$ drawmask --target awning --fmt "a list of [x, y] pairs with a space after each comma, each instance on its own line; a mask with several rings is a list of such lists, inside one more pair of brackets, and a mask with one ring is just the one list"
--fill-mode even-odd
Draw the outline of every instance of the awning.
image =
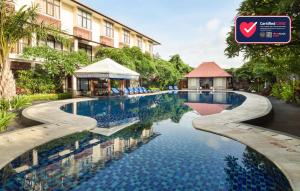
[[100, 78], [107, 79], [105, 78], [116, 79], [139, 79], [140, 74], [134, 71], [127, 68], [128, 67], [123, 66], [120, 64], [109, 58], [105, 59], [97, 62], [83, 68], [76, 71], [75, 72], [75, 76], [78, 78]]

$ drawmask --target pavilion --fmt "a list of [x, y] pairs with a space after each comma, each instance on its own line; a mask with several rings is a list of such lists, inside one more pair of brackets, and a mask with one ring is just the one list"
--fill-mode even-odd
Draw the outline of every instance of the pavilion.
[[185, 74], [185, 78], [187, 78], [187, 83], [188, 89], [213, 89], [211, 88], [218, 89], [227, 89], [229, 85], [230, 80], [232, 76], [220, 67], [214, 62], [203, 62], [203, 63], [186, 75]]
[[80, 94], [84, 92], [87, 92], [92, 95], [110, 95], [112, 85], [111, 80], [119, 81], [119, 88], [122, 93], [126, 86], [132, 86], [133, 82], [138, 83], [139, 78], [140, 74], [120, 64], [109, 58], [107, 58], [82, 68], [76, 71], [74, 76], [75, 80], [73, 79], [75, 85], [73, 85], [73, 92], [76, 92], [76, 95]]

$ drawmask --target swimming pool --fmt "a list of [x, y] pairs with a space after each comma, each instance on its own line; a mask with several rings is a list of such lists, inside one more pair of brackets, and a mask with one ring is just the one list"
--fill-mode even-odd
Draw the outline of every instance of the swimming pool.
[[[114, 98], [83, 102], [73, 105], [66, 105], [63, 109], [69, 112], [94, 117], [98, 122], [98, 126], [107, 128], [124, 123], [129, 119], [133, 118], [138, 122], [108, 137], [88, 132], [77, 133], [48, 143], [27, 152], [13, 161], [2, 170], [0, 188], [8, 190], [153, 190], [292, 190], [287, 180], [277, 167], [267, 159], [252, 149], [240, 143], [224, 137], [193, 129], [191, 122], [194, 118], [215, 113], [224, 112], [240, 105], [246, 98], [233, 93], [211, 94], [207, 93], [200, 95], [196, 93], [181, 92], [168, 94], [131, 98]], [[107, 118], [111, 118], [112, 123], [100, 121]], [[193, 107], [187, 103], [201, 104]], [[212, 112], [203, 112], [210, 109]]]

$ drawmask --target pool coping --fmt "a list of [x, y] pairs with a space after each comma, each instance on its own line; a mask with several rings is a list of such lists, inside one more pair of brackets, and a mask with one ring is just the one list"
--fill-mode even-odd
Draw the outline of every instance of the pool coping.
[[[242, 105], [231, 110], [226, 110], [218, 114], [198, 117], [192, 121], [194, 128], [225, 136], [238, 141], [254, 149], [268, 158], [282, 171], [289, 181], [292, 188], [296, 191], [300, 191], [300, 156], [300, 140], [269, 130], [254, 126], [241, 123], [242, 121], [246, 121], [262, 117], [270, 113], [272, 109], [272, 105], [266, 97], [244, 92], [234, 91], [230, 91], [246, 96], [247, 98]], [[67, 135], [96, 128], [97, 123], [95, 119], [88, 117], [67, 113], [61, 110], [60, 107], [66, 104], [77, 102], [93, 100], [98, 98], [77, 98], [72, 99], [49, 102], [32, 106], [23, 110], [22, 115], [26, 118], [43, 123], [44, 124], [31, 127], [1, 134], [0, 137], [0, 153], [7, 153], [4, 155], [0, 155], [0, 169], [11, 161], [25, 152], [47, 142]], [[130, 95], [127, 97], [135, 97], [152, 95], [171, 92], [172, 91], [165, 91], [148, 94], [136, 95]]]

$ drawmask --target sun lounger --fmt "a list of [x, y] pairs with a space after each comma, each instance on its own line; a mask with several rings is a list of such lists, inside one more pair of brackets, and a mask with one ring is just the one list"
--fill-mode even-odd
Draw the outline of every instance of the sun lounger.
[[141, 88], [143, 89], [145, 93], [151, 93], [153, 91], [149, 90], [148, 90], [144, 87]]
[[133, 90], [136, 91], [134, 92], [138, 94], [141, 93], [138, 88], [133, 88]]
[[130, 93], [130, 91], [126, 88], [124, 88], [124, 95], [129, 95]]
[[115, 95], [120, 95], [120, 91], [115, 88], [111, 88], [112, 93]]

